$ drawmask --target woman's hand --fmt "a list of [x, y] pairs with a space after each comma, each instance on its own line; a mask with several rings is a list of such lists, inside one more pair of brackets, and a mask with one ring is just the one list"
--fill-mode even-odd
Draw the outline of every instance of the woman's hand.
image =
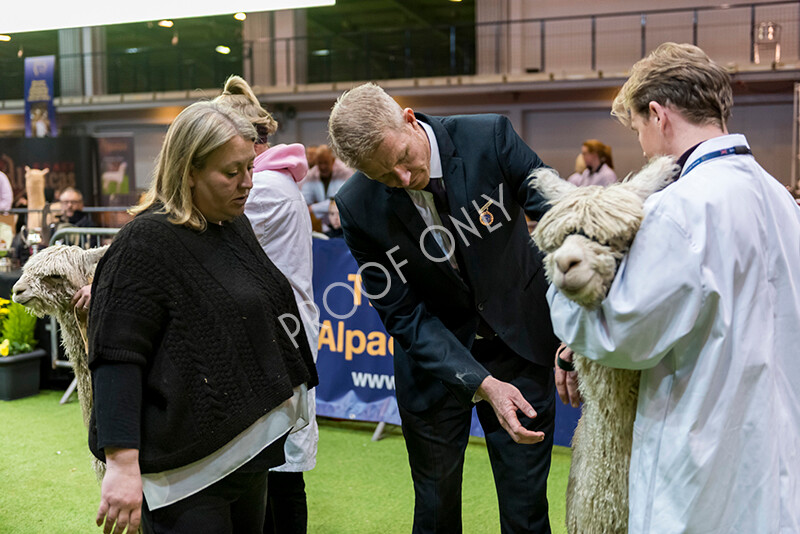
[[135, 449], [123, 449], [105, 448], [107, 469], [102, 484], [100, 504], [96, 520], [98, 526], [104, 526], [103, 530], [104, 534], [122, 534], [127, 527], [128, 534], [136, 533], [141, 522], [142, 492], [142, 480], [138, 461], [139, 451]]
[[91, 283], [80, 288], [73, 296], [71, 300], [72, 306], [80, 312], [84, 312], [88, 311], [91, 299]]

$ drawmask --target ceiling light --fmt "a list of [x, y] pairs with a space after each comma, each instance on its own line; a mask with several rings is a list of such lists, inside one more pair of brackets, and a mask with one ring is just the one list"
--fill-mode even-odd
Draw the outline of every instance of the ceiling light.
[[7, 42], [11, 40], [11, 37], [12, 36], [3, 34], [4, 35], [0, 35], [0, 42]]
[[81, 9], [75, 9], [74, 3], [66, 2], [48, 3], [48, 9], [38, 10], [35, 17], [31, 16], [30, 5], [25, 2], [4, 2], [0, 22], [0, 34], [12, 34], [20, 32], [49, 30], [65, 28], [98, 26], [113, 24], [219, 15], [227, 15], [239, 12], [248, 13], [335, 5], [335, 0], [272, 0], [268, 2], [261, 0], [233, 0], [229, 2], [220, 2], [216, 0], [192, 0], [192, 2], [166, 2], [162, 0], [139, 0], [117, 3], [110, 10], [107, 0], [83, 0], [80, 4]]
[[317, 56], [327, 56], [330, 54], [330, 50], [326, 49], [318, 49], [320, 50], [316, 50], [312, 51], [312, 55]]
[[175, 23], [171, 20], [162, 20], [157, 23], [161, 27], [167, 28], [171, 28], [174, 24]]
[[226, 55], [230, 53], [231, 49], [229, 47], [222, 45], [220, 45], [215, 48], [215, 51], [221, 54]]
[[242, 12], [237, 12], [239, 13], [234, 14], [234, 18], [239, 21], [244, 21], [247, 17], [246, 13]]

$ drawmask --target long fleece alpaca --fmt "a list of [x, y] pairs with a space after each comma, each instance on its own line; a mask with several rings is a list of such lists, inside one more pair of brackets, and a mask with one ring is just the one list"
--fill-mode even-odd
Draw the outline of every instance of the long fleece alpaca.
[[[88, 357], [84, 340], [86, 329], [86, 313], [76, 316], [71, 301], [76, 291], [91, 282], [97, 263], [108, 247], [85, 250], [77, 246], [58, 245], [47, 248], [32, 256], [24, 266], [22, 275], [13, 288], [13, 300], [27, 307], [30, 312], [39, 317], [51, 315], [58, 321], [62, 334], [62, 342], [68, 359], [71, 363], [77, 380], [77, 393], [82, 412], [84, 424], [88, 427], [92, 404], [92, 394], [91, 377], [88, 367]], [[105, 468], [103, 463], [93, 457], [93, 463], [98, 479], [102, 478]]]
[[[677, 169], [670, 158], [660, 158], [653, 161], [639, 173], [624, 182], [607, 187], [593, 186], [577, 188], [563, 180], [550, 169], [537, 170], [532, 184], [550, 201], [552, 207], [537, 225], [533, 237], [538, 247], [547, 254], [544, 264], [548, 279], [566, 296], [582, 306], [592, 309], [601, 303], [613, 281], [618, 264], [629, 248], [644, 216], [643, 203], [646, 198], [672, 181]], [[628, 483], [633, 427], [638, 396], [639, 372], [608, 368], [576, 354], [574, 360], [579, 379], [579, 389], [584, 401], [582, 415], [573, 437], [572, 460], [567, 489], [566, 521], [569, 534], [623, 534], [628, 532]]]

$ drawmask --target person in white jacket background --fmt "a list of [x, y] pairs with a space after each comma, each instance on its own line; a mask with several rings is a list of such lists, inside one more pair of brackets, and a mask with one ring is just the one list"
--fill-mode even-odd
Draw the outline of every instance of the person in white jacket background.
[[[253, 185], [245, 205], [245, 212], [262, 247], [270, 259], [287, 278], [292, 286], [313, 358], [316, 363], [318, 349], [318, 311], [314, 306], [312, 279], [313, 266], [311, 221], [305, 200], [297, 184], [305, 178], [308, 168], [305, 147], [299, 144], [269, 146], [268, 137], [277, 130], [278, 123], [261, 105], [247, 82], [239, 76], [231, 76], [225, 83], [223, 94], [215, 99], [233, 107], [250, 119], [257, 129], [259, 137], [255, 144], [256, 155], [253, 172]], [[286, 463], [271, 470], [268, 479], [268, 504], [264, 533], [301, 534], [307, 531], [307, 506], [303, 473], [315, 467], [319, 431], [315, 416], [315, 389], [308, 390], [309, 425], [289, 435], [285, 447]]]
[[[580, 157], [586, 167], [580, 172], [577, 171], [566, 179], [575, 185], [580, 186], [598, 185], [607, 186], [617, 182], [618, 178], [613, 168], [613, 160], [611, 147], [596, 139], [588, 139], [582, 144]], [[578, 161], [576, 160], [576, 168]]]
[[[612, 114], [636, 131], [646, 157], [674, 155], [682, 169], [678, 180], [646, 201], [644, 221], [605, 299], [597, 310], [585, 311], [551, 287], [548, 296], [555, 333], [576, 352], [613, 367], [642, 370], [630, 470], [629, 532], [640, 534], [705, 533], [800, 533], [800, 269], [800, 209], [786, 189], [757, 163], [744, 136], [726, 131], [733, 100], [729, 74], [696, 46], [665, 43], [632, 67], [631, 75], [614, 101]], [[558, 388], [567, 398], [576, 395], [575, 376], [556, 368]]]
[[11, 209], [14, 198], [14, 194], [10, 180], [4, 172], [0, 171], [0, 211], [5, 211]]

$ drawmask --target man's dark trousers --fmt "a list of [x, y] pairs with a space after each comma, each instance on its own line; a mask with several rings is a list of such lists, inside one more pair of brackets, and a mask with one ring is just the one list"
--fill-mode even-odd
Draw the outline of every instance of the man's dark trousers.
[[[490, 340], [477, 339], [472, 348], [472, 353], [497, 379], [512, 383], [532, 405], [538, 416], [532, 420], [518, 412], [522, 424], [527, 428], [545, 433], [545, 441], [535, 444], [517, 444], [501, 426], [490, 404], [485, 401], [477, 403], [477, 413], [484, 432], [498, 495], [502, 533], [549, 534], [550, 530], [546, 492], [547, 475], [550, 467], [555, 411], [555, 395], [552, 369], [531, 363], [515, 354], [497, 336]], [[416, 496], [413, 534], [462, 533], [461, 513], [462, 477], [465, 450], [469, 437], [472, 410], [448, 394], [437, 405], [421, 413], [411, 413], [399, 407]], [[490, 488], [481, 488], [489, 498]]]

